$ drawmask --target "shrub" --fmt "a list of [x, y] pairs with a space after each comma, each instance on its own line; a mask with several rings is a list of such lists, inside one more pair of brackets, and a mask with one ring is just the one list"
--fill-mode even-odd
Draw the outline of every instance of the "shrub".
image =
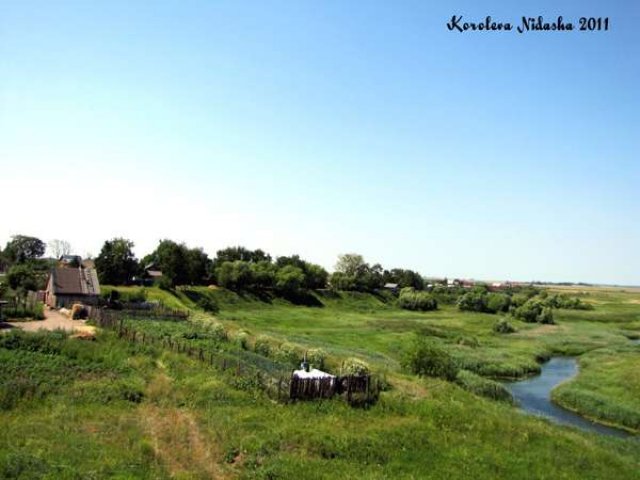
[[457, 303], [459, 309], [464, 311], [486, 312], [486, 304], [487, 296], [484, 291], [477, 290], [473, 290], [462, 295], [459, 299]]
[[227, 340], [227, 333], [223, 325], [217, 322], [215, 322], [211, 324], [209, 328], [211, 333], [214, 338], [218, 340], [223, 341]]
[[212, 313], [216, 313], [219, 311], [219, 307], [215, 300], [207, 296], [203, 296], [198, 299], [196, 303], [198, 307], [208, 312]]
[[276, 359], [284, 363], [293, 365], [297, 365], [301, 360], [301, 356], [295, 345], [287, 342], [283, 342], [276, 350], [275, 355]]
[[327, 357], [327, 353], [322, 349], [318, 348], [314, 348], [307, 351], [307, 359], [311, 366], [320, 370], [324, 369], [325, 363]]
[[256, 339], [254, 346], [254, 351], [259, 354], [265, 356], [269, 356], [271, 353], [272, 348], [271, 348], [269, 336], [261, 335]]
[[511, 394], [505, 386], [495, 381], [481, 377], [467, 370], [460, 370], [457, 374], [456, 379], [456, 383], [466, 390], [478, 395], [496, 400], [503, 401], [512, 402], [513, 398]]
[[36, 319], [40, 320], [44, 320], [45, 319], [44, 310], [44, 304], [41, 302], [36, 302], [36, 303], [33, 310], [33, 317]]
[[248, 340], [249, 336], [247, 332], [243, 330], [240, 330], [233, 335], [233, 340], [239, 347], [243, 349], [247, 349], [248, 347]]
[[513, 316], [526, 322], [533, 323], [535, 322], [547, 324], [553, 324], [554, 322], [552, 309], [549, 307], [545, 307], [543, 302], [534, 298], [532, 298], [521, 306], [513, 310]]
[[426, 292], [417, 292], [412, 289], [414, 288], [403, 288], [399, 297], [399, 306], [404, 309], [419, 311], [429, 311], [437, 309], [437, 301], [432, 295]]
[[508, 312], [511, 302], [510, 296], [503, 293], [488, 293], [486, 297], [486, 311], [490, 313]]
[[406, 352], [402, 362], [403, 367], [415, 374], [422, 376], [440, 377], [449, 380], [455, 380], [458, 369], [456, 363], [449, 353], [441, 346], [429, 339], [421, 338], [417, 338], [410, 349]]
[[353, 357], [345, 359], [341, 366], [341, 371], [342, 375], [366, 375], [370, 373], [370, 368], [368, 364], [362, 360]]
[[510, 322], [505, 319], [500, 320], [494, 324], [493, 329], [494, 332], [502, 334], [507, 334], [516, 332], [515, 328]]

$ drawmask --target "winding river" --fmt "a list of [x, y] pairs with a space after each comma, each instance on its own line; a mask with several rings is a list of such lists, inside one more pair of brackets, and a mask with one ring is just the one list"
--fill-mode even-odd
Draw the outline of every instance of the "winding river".
[[522, 380], [503, 383], [508, 388], [519, 405], [525, 412], [546, 417], [557, 423], [574, 426], [589, 431], [625, 438], [634, 437], [626, 431], [594, 423], [579, 415], [558, 406], [551, 402], [551, 390], [559, 384], [572, 378], [578, 373], [578, 367], [577, 360], [572, 357], [554, 357], [543, 365], [540, 375]]

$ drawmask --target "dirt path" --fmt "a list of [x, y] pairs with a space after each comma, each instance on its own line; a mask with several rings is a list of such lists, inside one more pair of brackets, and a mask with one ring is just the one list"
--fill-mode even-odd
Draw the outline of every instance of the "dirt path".
[[86, 325], [86, 321], [82, 320], [73, 320], [55, 310], [45, 310], [45, 320], [39, 321], [15, 322], [6, 322], [12, 327], [32, 332], [40, 330], [53, 330], [60, 329], [68, 331], [91, 332], [95, 332], [95, 327]]

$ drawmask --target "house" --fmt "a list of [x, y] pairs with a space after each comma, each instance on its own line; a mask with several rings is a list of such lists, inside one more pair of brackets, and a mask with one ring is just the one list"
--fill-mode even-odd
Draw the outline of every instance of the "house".
[[134, 279], [140, 281], [141, 285], [145, 285], [149, 286], [154, 284], [154, 283], [162, 278], [163, 274], [161, 270], [160, 271], [154, 262], [147, 264], [144, 268], [143, 274], [141, 279]]
[[397, 293], [399, 286], [397, 283], [386, 283], [383, 288], [392, 291], [393, 293]]
[[71, 267], [73, 268], [81, 266], [82, 258], [78, 255], [62, 255], [58, 260], [58, 265], [61, 267]]
[[52, 270], [49, 276], [45, 293], [45, 303], [52, 308], [68, 307], [75, 303], [81, 303], [91, 305], [97, 304], [100, 289], [96, 269], [77, 267], [78, 268], [58, 267]]

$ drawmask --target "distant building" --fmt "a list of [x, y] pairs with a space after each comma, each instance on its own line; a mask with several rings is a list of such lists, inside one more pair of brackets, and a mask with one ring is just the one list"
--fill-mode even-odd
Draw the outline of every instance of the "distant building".
[[383, 288], [384, 288], [391, 291], [395, 293], [398, 291], [399, 285], [396, 283], [386, 283]]
[[80, 267], [82, 263], [82, 258], [78, 255], [62, 255], [57, 262], [60, 267]]
[[49, 276], [45, 293], [45, 303], [52, 308], [68, 307], [74, 303], [80, 303], [92, 305], [97, 303], [100, 290], [97, 274], [95, 269], [78, 267], [77, 268], [65, 267], [57, 267], [52, 270]]

